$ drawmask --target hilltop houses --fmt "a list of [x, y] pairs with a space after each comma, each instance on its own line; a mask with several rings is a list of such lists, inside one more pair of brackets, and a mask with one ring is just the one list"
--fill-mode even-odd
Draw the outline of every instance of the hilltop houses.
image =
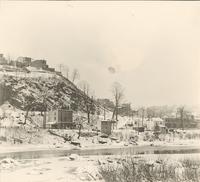
[[32, 70], [33, 67], [33, 70], [43, 70], [53, 72], [55, 72], [55, 69], [54, 68], [50, 68], [48, 64], [47, 65], [47, 61], [43, 59], [39, 59], [35, 60], [30, 57], [25, 57], [21, 56], [19, 57], [15, 60], [8, 60], [10, 61], [6, 60], [6, 59], [3, 54], [0, 54], [0, 65], [5, 66], [11, 66], [10, 69], [14, 71], [16, 70], [13, 68], [23, 68], [21, 69], [30, 68], [27, 70]]
[[40, 60], [35, 60], [31, 62], [30, 66], [33, 67], [40, 69], [40, 68], [45, 70], [48, 66], [46, 62], [47, 61], [42, 59]]
[[17, 60], [17, 62], [22, 64], [22, 65], [26, 67], [29, 66], [30, 66], [32, 59], [33, 58], [27, 57], [18, 57]]

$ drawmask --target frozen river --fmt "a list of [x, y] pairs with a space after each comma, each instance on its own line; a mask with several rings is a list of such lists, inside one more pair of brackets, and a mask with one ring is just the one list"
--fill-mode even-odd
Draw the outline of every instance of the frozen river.
[[80, 149], [74, 150], [56, 149], [42, 150], [30, 151], [10, 152], [6, 153], [2, 153], [0, 154], [0, 158], [11, 157], [9, 158], [22, 159], [34, 159], [41, 158], [56, 157], [60, 157], [67, 156], [73, 153], [83, 156], [100, 155], [131, 155], [152, 154], [183, 154], [196, 153], [200, 153], [200, 148], [192, 146], [133, 146], [131, 147], [113, 148], [93, 149]]

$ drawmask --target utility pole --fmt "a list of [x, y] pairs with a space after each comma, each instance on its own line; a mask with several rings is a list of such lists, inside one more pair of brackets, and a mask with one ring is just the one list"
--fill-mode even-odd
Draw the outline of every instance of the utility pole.
[[61, 73], [62, 70], [62, 64], [59, 64], [59, 70], [61, 74], [62, 72]]
[[143, 128], [144, 116], [144, 109], [142, 109], [142, 126]]
[[46, 118], [47, 120], [46, 113], [48, 111], [44, 111], [43, 122], [43, 129], [46, 129]]
[[17, 80], [17, 61], [14, 62], [15, 68], [15, 76]]
[[104, 116], [104, 120], [106, 120], [106, 115], [105, 106], [103, 106]]

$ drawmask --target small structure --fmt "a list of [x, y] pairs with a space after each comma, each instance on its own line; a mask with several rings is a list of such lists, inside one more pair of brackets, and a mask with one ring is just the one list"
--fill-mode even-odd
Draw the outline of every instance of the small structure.
[[146, 127], [133, 127], [134, 130], [140, 132], [144, 132], [145, 128]]
[[101, 122], [101, 133], [103, 133], [109, 135], [111, 134], [113, 129], [115, 128], [116, 122], [117, 121], [109, 120], [104, 120], [102, 121]]
[[26, 66], [24, 67], [30, 66], [32, 59], [33, 58], [27, 57], [18, 57], [16, 62], [19, 64], [20, 63], [24, 66]]
[[46, 119], [46, 128], [62, 129], [71, 128], [75, 127], [75, 123], [73, 121], [73, 111], [71, 110], [61, 109], [57, 109], [55, 110], [54, 110], [47, 112]]
[[8, 63], [3, 54], [0, 54], [0, 65], [3, 65], [8, 64]]
[[54, 68], [50, 68], [49, 65], [48, 65], [46, 60], [35, 60], [31, 62], [30, 65], [31, 67], [35, 67], [35, 68], [44, 70], [52, 72], [55, 72], [55, 69]]
[[30, 65], [31, 67], [35, 67], [39, 69], [42, 68], [40, 69], [44, 69], [48, 68], [48, 66], [46, 62], [46, 60], [35, 60], [33, 61], [32, 61]]
[[165, 126], [168, 128], [176, 129], [181, 128], [188, 128], [186, 129], [192, 128], [196, 128], [197, 126], [197, 121], [196, 123], [193, 117], [188, 118], [190, 117], [186, 118], [183, 118], [181, 121], [181, 118], [165, 118]]
[[146, 129], [151, 131], [155, 130], [156, 125], [157, 126], [160, 126], [161, 128], [165, 126], [165, 122], [162, 118], [156, 117], [152, 117], [154, 118], [150, 118], [146, 120]]
[[158, 125], [159, 129], [159, 130], [162, 134], [166, 134], [168, 130], [166, 126], [164, 125]]

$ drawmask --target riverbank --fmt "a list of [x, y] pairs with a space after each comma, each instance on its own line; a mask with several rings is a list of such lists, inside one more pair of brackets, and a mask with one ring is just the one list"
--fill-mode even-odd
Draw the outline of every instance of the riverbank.
[[191, 140], [178, 140], [178, 139], [168, 142], [170, 141], [160, 141], [156, 140], [152, 142], [146, 141], [140, 141], [136, 144], [138, 145], [127, 143], [129, 142], [119, 142], [119, 143], [115, 141], [106, 143], [105, 144], [101, 144], [93, 143], [89, 139], [81, 142], [85, 144], [80, 146], [75, 146], [69, 143], [70, 142], [63, 143], [65, 142], [53, 144], [17, 144], [1, 143], [0, 148], [0, 154], [3, 153], [19, 152], [32, 151], [54, 150], [56, 151], [59, 150], [83, 150], [102, 149], [123, 148], [144, 148], [148, 147], [151, 148], [156, 147], [160, 148], [161, 147], [165, 148], [169, 147], [176, 148], [180, 147], [181, 148], [183, 147], [188, 148], [192, 147], [193, 148], [200, 148], [199, 144], [200, 140], [195, 139], [195, 140], [189, 139]]
[[[33, 143], [22, 143], [1, 142], [0, 149], [0, 158], [6, 157], [23, 158], [33, 158], [54, 157], [58, 157], [65, 156], [71, 153], [76, 153], [80, 155], [105, 155], [109, 154], [112, 155], [143, 154], [166, 153], [195, 153], [199, 152], [200, 148], [199, 144], [200, 140], [199, 135], [199, 130], [195, 131], [189, 131], [173, 135], [170, 133], [166, 135], [160, 135], [159, 139], [155, 139], [151, 140], [152, 136], [152, 132], [145, 132], [138, 135], [132, 130], [115, 131], [111, 137], [105, 138], [100, 134], [95, 133], [86, 131], [82, 132], [82, 136], [77, 140], [77, 131], [59, 130], [55, 130], [59, 136], [52, 135], [46, 130], [42, 130], [32, 137]], [[65, 141], [62, 136], [69, 136], [73, 136], [74, 139], [70, 141]], [[76, 141], [79, 145], [74, 145], [71, 141]]]
[[[125, 159], [127, 156], [122, 157], [121, 155], [105, 156], [77, 156], [73, 160], [68, 157], [70, 156], [62, 157], [58, 157], [38, 159], [28, 159], [15, 160], [12, 165], [10, 164], [4, 165], [5, 167], [1, 169], [0, 181], [9, 182], [14, 181], [27, 182], [67, 182], [65, 181], [74, 182], [83, 182], [81, 181], [88, 182], [88, 181], [105, 182], [102, 178], [99, 173], [99, 169], [101, 165], [114, 165], [117, 161]], [[170, 162], [174, 164], [179, 160], [187, 159], [190, 160], [196, 160], [196, 161], [200, 160], [200, 154], [163, 154], [157, 155], [151, 154], [149, 155], [136, 155], [138, 156], [133, 155], [132, 157], [139, 161], [143, 161], [144, 160], [153, 163], [158, 160], [159, 161], [165, 160]]]
[[130, 155], [151, 154], [180, 154], [185, 153], [183, 154], [192, 153], [200, 153], [200, 146], [181, 146], [183, 145], [177, 146], [152, 146], [148, 145], [134, 146], [109, 146], [109, 147], [105, 145], [106, 146], [100, 146], [85, 148], [63, 148], [39, 148], [39, 147], [32, 149], [34, 148], [25, 148], [25, 150], [22, 150], [25, 146], [19, 149], [18, 151], [17, 149], [5, 152], [3, 154], [2, 150], [0, 154], [0, 159], [8, 157], [10, 158], [25, 159], [47, 158], [55, 157], [60, 157], [67, 156], [73, 153], [83, 156], [98, 155]]

